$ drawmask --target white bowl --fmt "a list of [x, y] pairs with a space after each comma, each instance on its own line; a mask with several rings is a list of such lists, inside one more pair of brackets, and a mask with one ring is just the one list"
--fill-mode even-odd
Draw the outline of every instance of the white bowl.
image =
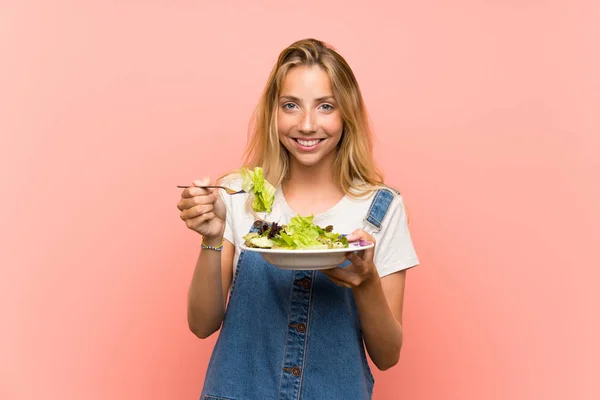
[[267, 249], [247, 247], [244, 243], [240, 246], [242, 250], [260, 253], [263, 258], [268, 262], [282, 269], [295, 270], [319, 270], [335, 268], [347, 260], [346, 253], [364, 250], [373, 247], [373, 243], [366, 241], [349, 242], [349, 248], [319, 249], [291, 250], [279, 249]]

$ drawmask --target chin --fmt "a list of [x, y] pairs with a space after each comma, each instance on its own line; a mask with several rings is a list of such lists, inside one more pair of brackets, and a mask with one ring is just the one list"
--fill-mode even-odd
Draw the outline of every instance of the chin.
[[326, 162], [330, 158], [326, 155], [321, 155], [313, 154], [309, 155], [301, 154], [291, 154], [297, 160], [298, 164], [306, 167], [313, 167]]
[[319, 157], [311, 157], [299, 156], [293, 155], [296, 160], [300, 165], [310, 167], [319, 164], [319, 162], [323, 159]]

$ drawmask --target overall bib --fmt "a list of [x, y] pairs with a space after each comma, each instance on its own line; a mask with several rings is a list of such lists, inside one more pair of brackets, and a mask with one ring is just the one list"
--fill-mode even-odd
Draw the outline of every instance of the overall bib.
[[[352, 290], [335, 285], [327, 276], [318, 271], [294, 271], [280, 269], [266, 262], [259, 253], [242, 251], [240, 256], [232, 283], [229, 302], [220, 332], [207, 369], [201, 400], [371, 400], [374, 380], [367, 362], [357, 311]], [[393, 197], [392, 191], [381, 189], [376, 192], [365, 219], [375, 230], [379, 229]]]

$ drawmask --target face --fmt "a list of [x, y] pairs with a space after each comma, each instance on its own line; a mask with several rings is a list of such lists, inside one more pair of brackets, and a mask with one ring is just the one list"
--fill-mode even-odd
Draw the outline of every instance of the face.
[[278, 111], [278, 131], [280, 142], [290, 152], [292, 166], [299, 165], [310, 167], [320, 165], [332, 165], [335, 158], [336, 148], [341, 138], [343, 129], [343, 122], [338, 105], [334, 99], [330, 80], [328, 75], [320, 66], [297, 66], [289, 70], [283, 82], [279, 98]]

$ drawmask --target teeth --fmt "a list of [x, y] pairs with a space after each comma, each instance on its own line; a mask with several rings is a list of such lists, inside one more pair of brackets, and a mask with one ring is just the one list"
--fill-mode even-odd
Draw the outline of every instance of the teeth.
[[303, 146], [310, 147], [315, 145], [320, 142], [320, 139], [310, 140], [311, 141], [297, 139], [297, 142], [301, 144]]

